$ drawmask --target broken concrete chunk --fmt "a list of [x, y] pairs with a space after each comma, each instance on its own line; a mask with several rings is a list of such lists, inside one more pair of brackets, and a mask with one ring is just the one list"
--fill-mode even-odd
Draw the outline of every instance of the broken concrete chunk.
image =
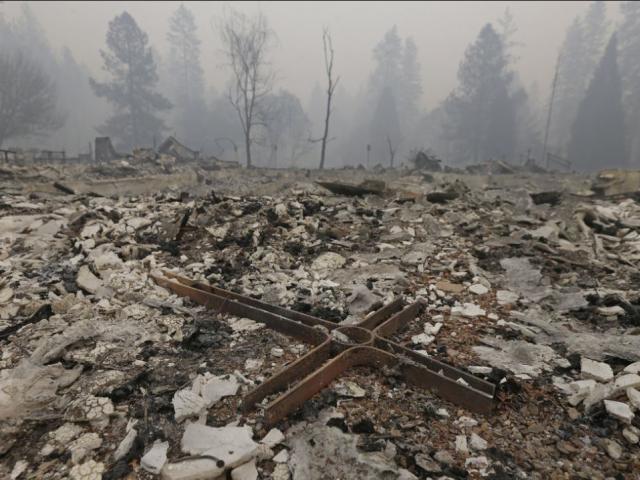
[[640, 374], [640, 361], [629, 364], [625, 367], [623, 371], [627, 373], [631, 373]]
[[636, 374], [627, 374], [625, 375], [618, 376], [615, 380], [614, 384], [617, 389], [625, 390], [628, 388], [636, 388], [640, 387], [640, 375]]
[[242, 464], [252, 459], [256, 455], [258, 444], [252, 440], [253, 432], [249, 426], [239, 427], [229, 426], [216, 428], [194, 423], [189, 423], [182, 438], [181, 447], [184, 452], [193, 455], [209, 455], [223, 461], [226, 468], [231, 468]]
[[76, 282], [79, 287], [85, 291], [92, 294], [97, 294], [100, 289], [103, 288], [103, 282], [97, 277], [93, 274], [87, 265], [82, 265], [79, 270], [76, 278]]
[[581, 361], [581, 374], [583, 378], [596, 380], [600, 382], [607, 382], [613, 379], [613, 372], [610, 366], [603, 362], [598, 362], [582, 356]]
[[514, 304], [518, 301], [519, 297], [517, 293], [506, 290], [498, 290], [496, 293], [496, 298], [499, 305], [510, 305]]
[[131, 428], [123, 439], [118, 446], [114, 454], [114, 460], [117, 461], [124, 457], [130, 450], [137, 436], [137, 431], [133, 428]]
[[623, 437], [631, 444], [634, 445], [639, 443], [640, 441], [640, 436], [634, 431], [630, 429], [632, 428], [625, 428], [622, 433]]
[[617, 460], [622, 456], [622, 447], [618, 443], [614, 441], [609, 439], [604, 439], [604, 443], [607, 453], [612, 459]]
[[627, 424], [631, 424], [634, 414], [626, 403], [609, 400], [604, 400], [605, 408], [608, 414], [621, 421]]
[[15, 463], [14, 467], [11, 472], [10, 477], [11, 480], [15, 480], [19, 478], [27, 469], [29, 465], [27, 461], [21, 460], [20, 460]]
[[276, 463], [287, 463], [289, 458], [289, 454], [288, 450], [284, 449], [274, 456], [272, 460]]
[[484, 450], [488, 447], [488, 445], [487, 441], [483, 439], [478, 435], [476, 433], [472, 433], [470, 437], [469, 443], [472, 449], [475, 450], [479, 451]]
[[186, 389], [180, 390], [175, 393], [172, 402], [174, 408], [176, 421], [180, 421], [193, 416], [199, 416], [207, 409], [207, 403], [205, 399], [193, 391], [189, 388]]
[[456, 451], [465, 454], [469, 452], [467, 442], [467, 437], [464, 435], [457, 435], [455, 441], [455, 447]]
[[277, 428], [272, 428], [267, 434], [260, 442], [261, 443], [268, 446], [268, 447], [272, 448], [279, 444], [283, 442], [285, 438], [284, 434]]
[[337, 394], [343, 397], [358, 398], [362, 398], [366, 396], [366, 391], [359, 386], [355, 382], [349, 381], [342, 381], [337, 383], [335, 390]]
[[347, 300], [348, 309], [350, 314], [355, 315], [359, 315], [369, 311], [377, 304], [381, 301], [380, 297], [376, 295], [364, 285], [357, 285], [351, 290], [351, 295]]
[[485, 315], [486, 311], [479, 306], [475, 304], [471, 303], [465, 303], [461, 306], [454, 306], [451, 310], [451, 316], [460, 316], [468, 318], [474, 318]]
[[476, 295], [483, 295], [489, 292], [489, 289], [485, 286], [479, 283], [477, 284], [471, 285], [468, 290], [472, 293]]
[[147, 451], [141, 460], [141, 467], [148, 472], [155, 474], [159, 474], [167, 461], [167, 453], [169, 446], [169, 442], [160, 442], [156, 441], [153, 445], [150, 450]]
[[221, 399], [228, 396], [232, 396], [236, 394], [239, 388], [239, 384], [237, 378], [233, 375], [226, 375], [228, 376], [212, 377], [208, 377], [199, 376], [200, 380], [196, 379], [193, 385], [192, 390], [202, 396], [205, 402], [206, 408], [211, 407]]
[[255, 459], [250, 461], [233, 469], [231, 473], [231, 480], [256, 480], [258, 477], [258, 472], [256, 468], [256, 463]]
[[635, 388], [630, 388], [626, 389], [626, 394], [628, 398], [630, 403], [633, 407], [636, 410], [640, 410], [640, 391]]
[[311, 264], [311, 268], [316, 271], [326, 272], [338, 269], [342, 267], [346, 263], [346, 259], [342, 256], [336, 253], [332, 252], [326, 252], [317, 257]]
[[419, 453], [414, 457], [416, 465], [423, 470], [428, 473], [438, 473], [442, 472], [442, 468], [438, 462], [433, 459], [427, 454]]
[[76, 464], [83, 460], [87, 454], [93, 450], [98, 449], [102, 444], [102, 440], [97, 433], [91, 432], [83, 435], [69, 445], [69, 450], [71, 454], [71, 459], [74, 464]]
[[223, 462], [208, 458], [201, 458], [181, 462], [171, 463], [167, 463], [162, 470], [161, 477], [164, 480], [193, 480], [216, 479], [225, 471]]

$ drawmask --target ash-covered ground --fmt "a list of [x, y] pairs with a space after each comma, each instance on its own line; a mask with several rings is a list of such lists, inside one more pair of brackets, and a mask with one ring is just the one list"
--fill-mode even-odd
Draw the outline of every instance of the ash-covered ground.
[[[474, 478], [503, 479], [637, 479], [640, 471], [640, 347], [640, 207], [631, 195], [592, 196], [589, 177], [518, 172], [507, 175], [429, 173], [406, 170], [278, 171], [154, 163], [113, 162], [98, 167], [3, 165], [0, 172], [0, 478], [95, 479], [137, 478], [328, 479], [451, 479]], [[392, 372], [362, 366], [346, 372], [271, 429], [263, 422], [263, 403], [245, 412], [239, 409], [244, 394], [310, 350], [310, 346], [251, 321], [208, 310], [155, 284], [150, 274], [165, 270], [336, 323], [352, 324], [397, 298], [425, 303], [425, 310], [392, 338], [396, 343], [495, 383], [497, 391], [492, 413], [478, 416], [426, 389], [417, 388]], [[366, 185], [367, 194], [333, 193], [317, 181]]]

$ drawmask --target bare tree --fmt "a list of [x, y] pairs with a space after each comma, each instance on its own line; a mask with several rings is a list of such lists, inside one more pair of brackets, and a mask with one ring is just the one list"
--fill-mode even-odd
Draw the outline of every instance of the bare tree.
[[227, 97], [237, 114], [243, 130], [246, 154], [246, 164], [248, 168], [252, 166], [251, 150], [252, 140], [252, 128], [258, 123], [258, 109], [262, 100], [270, 91], [272, 86], [273, 76], [267, 61], [267, 55], [273, 35], [263, 14], [258, 12], [253, 18], [236, 11], [230, 10], [223, 20], [221, 26], [221, 38], [232, 75]]
[[43, 70], [20, 53], [10, 54], [0, 54], [0, 146], [9, 138], [41, 135], [60, 128], [64, 122], [64, 117], [57, 112], [56, 103], [56, 87], [54, 82], [47, 76]]
[[325, 65], [325, 69], [328, 81], [327, 90], [327, 100], [324, 131], [322, 139], [320, 164], [319, 169], [323, 170], [325, 163], [326, 145], [328, 140], [331, 109], [331, 105], [335, 89], [340, 77], [333, 79], [333, 69], [334, 53], [331, 36], [327, 28], [325, 28], [323, 32], [323, 45]]

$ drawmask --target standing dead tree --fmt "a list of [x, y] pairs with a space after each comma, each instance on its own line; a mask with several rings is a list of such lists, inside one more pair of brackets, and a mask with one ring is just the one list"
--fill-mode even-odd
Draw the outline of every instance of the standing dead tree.
[[340, 77], [333, 79], [333, 71], [334, 53], [331, 36], [327, 28], [325, 28], [323, 32], [323, 44], [325, 67], [328, 82], [327, 87], [327, 99], [325, 121], [321, 147], [321, 156], [319, 169], [323, 169], [325, 164], [326, 146], [328, 139], [331, 110], [331, 106], [334, 92]]
[[237, 113], [243, 132], [246, 154], [246, 164], [249, 169], [252, 165], [251, 149], [252, 143], [252, 129], [258, 122], [258, 112], [261, 101], [271, 90], [273, 75], [268, 66], [267, 55], [273, 34], [269, 28], [265, 16], [260, 13], [253, 17], [249, 17], [239, 12], [231, 10], [229, 14], [223, 19], [221, 27], [221, 38], [228, 64], [232, 71], [232, 76], [227, 94], [227, 98]]

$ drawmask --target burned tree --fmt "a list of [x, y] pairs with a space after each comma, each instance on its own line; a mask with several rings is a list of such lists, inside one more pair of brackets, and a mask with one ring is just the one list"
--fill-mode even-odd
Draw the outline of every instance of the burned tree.
[[332, 44], [332, 40], [329, 31], [325, 28], [323, 32], [323, 45], [325, 65], [325, 69], [327, 76], [327, 95], [326, 110], [323, 136], [321, 142], [321, 156], [319, 169], [323, 169], [325, 164], [326, 146], [328, 140], [330, 120], [331, 110], [331, 106], [334, 92], [340, 77], [333, 79], [333, 70], [334, 52]]
[[54, 82], [47, 76], [43, 70], [20, 53], [14, 54], [0, 54], [0, 147], [6, 139], [44, 134], [61, 127], [64, 122], [62, 117], [56, 110], [56, 87]]
[[246, 154], [246, 164], [249, 169], [252, 165], [251, 149], [252, 143], [252, 131], [258, 120], [258, 109], [264, 97], [270, 92], [273, 76], [268, 66], [267, 55], [273, 34], [267, 24], [266, 18], [260, 13], [253, 17], [249, 17], [239, 12], [231, 10], [229, 14], [223, 19], [221, 27], [221, 38], [232, 75], [227, 95], [229, 101], [237, 113], [243, 132]]

